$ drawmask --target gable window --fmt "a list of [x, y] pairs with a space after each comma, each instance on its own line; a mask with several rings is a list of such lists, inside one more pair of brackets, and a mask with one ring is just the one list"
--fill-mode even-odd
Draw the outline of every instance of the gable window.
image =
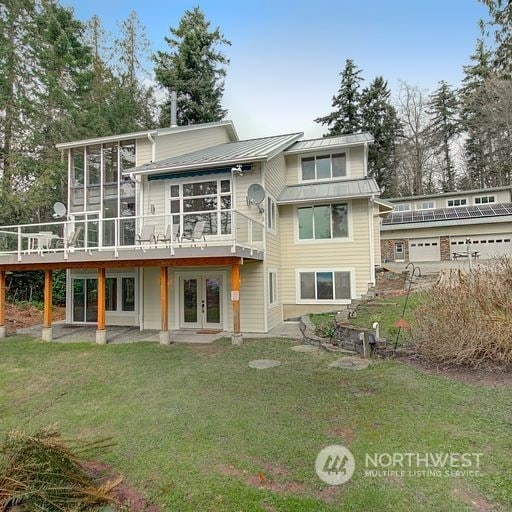
[[447, 202], [447, 206], [449, 207], [453, 207], [466, 206], [467, 204], [467, 199], [465, 198], [461, 198], [457, 199], [449, 199]]
[[475, 203], [475, 205], [483, 204], [494, 203], [495, 201], [495, 196], [482, 196], [480, 197], [475, 197], [474, 201]]
[[433, 201], [424, 201], [416, 204], [416, 210], [422, 210], [435, 209], [435, 202]]
[[402, 203], [400, 204], [396, 204], [395, 207], [395, 212], [399, 212], [410, 211], [411, 209], [411, 204], [409, 203]]
[[269, 301], [269, 305], [273, 305], [277, 303], [278, 299], [277, 292], [277, 273], [275, 270], [271, 270], [268, 274], [268, 285]]
[[276, 227], [276, 203], [272, 198], [268, 196], [267, 198], [266, 213], [267, 224], [267, 228], [272, 231], [275, 231]]
[[347, 300], [351, 298], [351, 273], [348, 271], [310, 271], [306, 272], [299, 272], [299, 285], [300, 289], [299, 294], [300, 300], [309, 301], [322, 301]]
[[318, 205], [307, 207], [298, 208], [297, 212], [298, 220], [298, 232], [299, 240], [318, 240], [338, 238], [348, 238], [349, 234], [348, 223], [348, 203], [341, 203], [339, 204]]
[[301, 159], [302, 179], [303, 181], [312, 180], [319, 180], [346, 177], [346, 153], [337, 153], [328, 155], [305, 157]]

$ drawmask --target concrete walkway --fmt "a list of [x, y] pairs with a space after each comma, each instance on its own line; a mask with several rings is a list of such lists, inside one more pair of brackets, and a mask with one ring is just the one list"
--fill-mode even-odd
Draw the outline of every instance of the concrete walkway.
[[[142, 331], [137, 327], [107, 326], [107, 342], [111, 344], [130, 343], [144, 341], [159, 342], [159, 330], [146, 330]], [[63, 322], [55, 322], [53, 326], [53, 341], [65, 343], [82, 342], [94, 342], [96, 330], [95, 326], [68, 325]], [[189, 330], [170, 330], [170, 338], [172, 342], [206, 344], [228, 336], [231, 334], [225, 330], [215, 334], [201, 334], [195, 329]], [[244, 333], [242, 337], [246, 339], [257, 338], [281, 338], [302, 339], [298, 323], [292, 322], [284, 322], [267, 333]], [[41, 338], [42, 325], [17, 330], [17, 333]]]

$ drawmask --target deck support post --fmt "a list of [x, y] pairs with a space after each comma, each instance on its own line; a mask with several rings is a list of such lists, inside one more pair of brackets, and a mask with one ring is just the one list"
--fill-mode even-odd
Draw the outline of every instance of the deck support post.
[[46, 342], [51, 342], [53, 339], [52, 316], [52, 270], [47, 268], [44, 272], [44, 306], [43, 319], [42, 336], [42, 340]]
[[232, 345], [241, 345], [243, 338], [240, 329], [240, 265], [239, 261], [232, 263], [231, 271], [231, 292], [232, 312], [233, 322]]
[[0, 339], [5, 338], [6, 336], [6, 320], [5, 316], [6, 300], [6, 272], [2, 270], [0, 272]]
[[97, 298], [97, 320], [96, 343], [99, 344], [107, 344], [107, 338], [105, 324], [105, 305], [106, 289], [105, 268], [98, 268]]
[[169, 295], [168, 284], [168, 267], [163, 265], [160, 269], [160, 302], [161, 310], [160, 314], [161, 318], [161, 324], [159, 336], [160, 344], [163, 345], [170, 345], [170, 336], [168, 322]]

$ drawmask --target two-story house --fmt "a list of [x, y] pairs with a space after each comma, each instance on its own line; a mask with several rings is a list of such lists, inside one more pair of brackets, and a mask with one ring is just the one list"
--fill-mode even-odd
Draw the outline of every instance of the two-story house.
[[240, 141], [231, 121], [167, 128], [58, 144], [68, 164], [68, 208], [58, 204], [55, 221], [44, 224], [0, 227], [0, 335], [5, 333], [5, 272], [12, 270], [45, 270], [45, 306], [43, 339], [51, 340], [51, 270], [67, 269], [67, 323], [97, 325], [97, 343], [107, 342], [107, 325], [127, 325], [160, 330], [161, 343], [169, 342], [169, 330], [182, 329], [231, 331], [236, 342], [242, 333], [267, 332], [284, 320], [304, 313], [333, 310], [363, 295], [375, 281], [375, 266], [380, 264], [379, 216], [392, 210], [392, 205], [380, 199], [376, 182], [367, 176], [367, 151], [372, 139], [368, 133], [302, 141], [302, 132]]
[[394, 206], [394, 212], [382, 220], [381, 231], [381, 244], [383, 261], [442, 261], [472, 256], [481, 259], [503, 256], [512, 256], [512, 188], [507, 186], [484, 189], [460, 191], [428, 195], [394, 198], [389, 200]]

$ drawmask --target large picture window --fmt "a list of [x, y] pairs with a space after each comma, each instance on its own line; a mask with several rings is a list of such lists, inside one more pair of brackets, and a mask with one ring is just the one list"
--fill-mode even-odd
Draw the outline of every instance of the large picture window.
[[348, 203], [340, 203], [338, 204], [318, 205], [306, 207], [298, 208], [297, 212], [298, 218], [298, 230], [299, 240], [319, 240], [345, 238], [349, 238], [348, 217]]
[[319, 180], [346, 177], [346, 153], [337, 153], [328, 155], [305, 157], [301, 159], [302, 179], [303, 181], [314, 180]]
[[170, 190], [170, 212], [173, 217], [173, 224], [180, 224], [180, 232], [186, 236], [191, 234], [198, 221], [205, 221], [203, 235], [225, 235], [231, 233], [231, 218], [232, 196], [230, 179], [213, 179], [211, 180], [171, 185]]
[[305, 301], [328, 301], [347, 300], [351, 299], [351, 275], [350, 271], [308, 271], [306, 272], [299, 272], [299, 299]]

